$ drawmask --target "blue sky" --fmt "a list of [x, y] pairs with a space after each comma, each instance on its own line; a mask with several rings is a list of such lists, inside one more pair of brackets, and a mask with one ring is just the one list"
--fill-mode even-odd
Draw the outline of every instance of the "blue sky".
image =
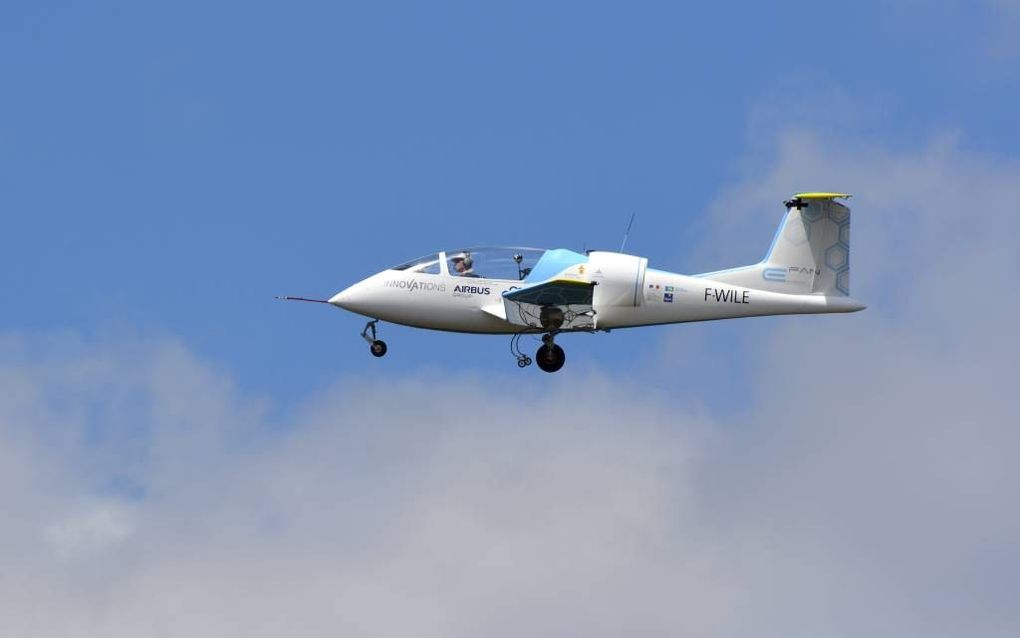
[[[2, 264], [6, 328], [32, 332], [70, 329], [96, 339], [127, 332], [174, 336], [236, 371], [243, 385], [290, 400], [339, 373], [385, 367], [387, 374], [434, 363], [487, 371], [513, 365], [502, 338], [459, 337], [386, 328], [393, 356], [380, 363], [365, 359], [358, 318], [320, 308], [286, 307], [271, 300], [276, 293], [326, 295], [384, 267], [442, 247], [490, 243], [573, 247], [616, 246], [631, 211], [639, 214], [630, 247], [663, 268], [694, 272], [735, 264], [702, 261], [704, 212], [724, 186], [740, 176], [748, 149], [768, 147], [776, 130], [802, 122], [895, 145], [918, 144], [934, 130], [959, 131], [964, 146], [1002, 155], [1017, 147], [1014, 109], [1020, 89], [1011, 52], [993, 51], [996, 5], [951, 2], [934, 9], [920, 3], [779, 3], [735, 5], [544, 3], [497, 6], [469, 3], [388, 5], [377, 3], [31, 3], [5, 3], [0, 16], [0, 76], [7, 97], [0, 108], [0, 167], [7, 232]], [[654, 348], [667, 328], [581, 341], [571, 348], [572, 364], [632, 366]], [[757, 260], [771, 234], [765, 229], [741, 261]], [[766, 228], [777, 222], [784, 192], [777, 192]], [[797, 188], [854, 188], [854, 184], [804, 184]], [[726, 325], [705, 335], [735, 336]]]
[[[815, 636], [1020, 635], [1020, 570], [1015, 377], [1020, 177], [1016, 104], [1020, 103], [1020, 3], [990, 2], [524, 4], [6, 2], [0, 5], [0, 310], [0, 634], [31, 636], [244, 635], [478, 636], [589, 635]], [[661, 269], [700, 272], [759, 260], [794, 190], [837, 189], [854, 193], [852, 293], [870, 308], [849, 316], [768, 318], [563, 337], [569, 362], [556, 376], [516, 369], [505, 337], [463, 336], [384, 326], [388, 357], [374, 360], [358, 336], [364, 320], [332, 308], [276, 302], [274, 294], [329, 295], [380, 269], [438, 249], [479, 243], [616, 248], [631, 213], [638, 215], [628, 246]]]

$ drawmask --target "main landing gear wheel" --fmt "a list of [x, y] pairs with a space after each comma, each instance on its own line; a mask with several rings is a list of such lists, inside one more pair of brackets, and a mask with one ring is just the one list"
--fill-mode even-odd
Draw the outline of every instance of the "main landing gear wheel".
[[535, 361], [540, 369], [549, 373], [555, 372], [562, 368], [565, 362], [565, 352], [561, 347], [551, 342], [551, 338], [547, 343], [539, 348], [535, 357]]
[[520, 356], [517, 360], [517, 364], [520, 368], [524, 368], [531, 365], [533, 361], [530, 357], [526, 356]]
[[361, 333], [361, 337], [370, 344], [370, 351], [373, 356], [377, 357], [381, 357], [385, 355], [387, 351], [387, 346], [384, 341], [377, 339], [376, 328], [377, 320], [373, 320], [368, 322]]

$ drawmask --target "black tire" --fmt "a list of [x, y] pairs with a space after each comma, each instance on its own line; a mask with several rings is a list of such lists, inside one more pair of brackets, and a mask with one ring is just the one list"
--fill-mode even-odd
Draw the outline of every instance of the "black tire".
[[385, 355], [387, 351], [387, 346], [385, 342], [381, 340], [374, 340], [370, 346], [370, 351], [373, 356], [377, 357], [381, 357]]
[[550, 373], [555, 372], [562, 368], [565, 362], [565, 352], [560, 346], [553, 344], [551, 348], [547, 345], [540, 346], [536, 354], [535, 361], [542, 370]]

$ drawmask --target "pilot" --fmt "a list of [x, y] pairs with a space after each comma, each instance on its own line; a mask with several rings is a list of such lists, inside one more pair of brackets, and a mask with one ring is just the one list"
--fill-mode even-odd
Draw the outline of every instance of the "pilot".
[[469, 254], [465, 253], [450, 258], [454, 268], [453, 274], [457, 276], [472, 277], [478, 277], [478, 275], [473, 272], [473, 260]]

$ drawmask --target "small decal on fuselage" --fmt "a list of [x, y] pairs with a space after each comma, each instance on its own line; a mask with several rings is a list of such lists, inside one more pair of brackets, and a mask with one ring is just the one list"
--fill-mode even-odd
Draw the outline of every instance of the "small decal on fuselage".
[[475, 295], [487, 295], [491, 294], [491, 288], [486, 286], [466, 285], [456, 284], [453, 290], [453, 296], [464, 297]]
[[750, 303], [749, 295], [750, 291], [740, 291], [729, 289], [705, 288], [704, 299], [706, 301], [713, 300], [717, 303], [725, 303], [746, 304]]

